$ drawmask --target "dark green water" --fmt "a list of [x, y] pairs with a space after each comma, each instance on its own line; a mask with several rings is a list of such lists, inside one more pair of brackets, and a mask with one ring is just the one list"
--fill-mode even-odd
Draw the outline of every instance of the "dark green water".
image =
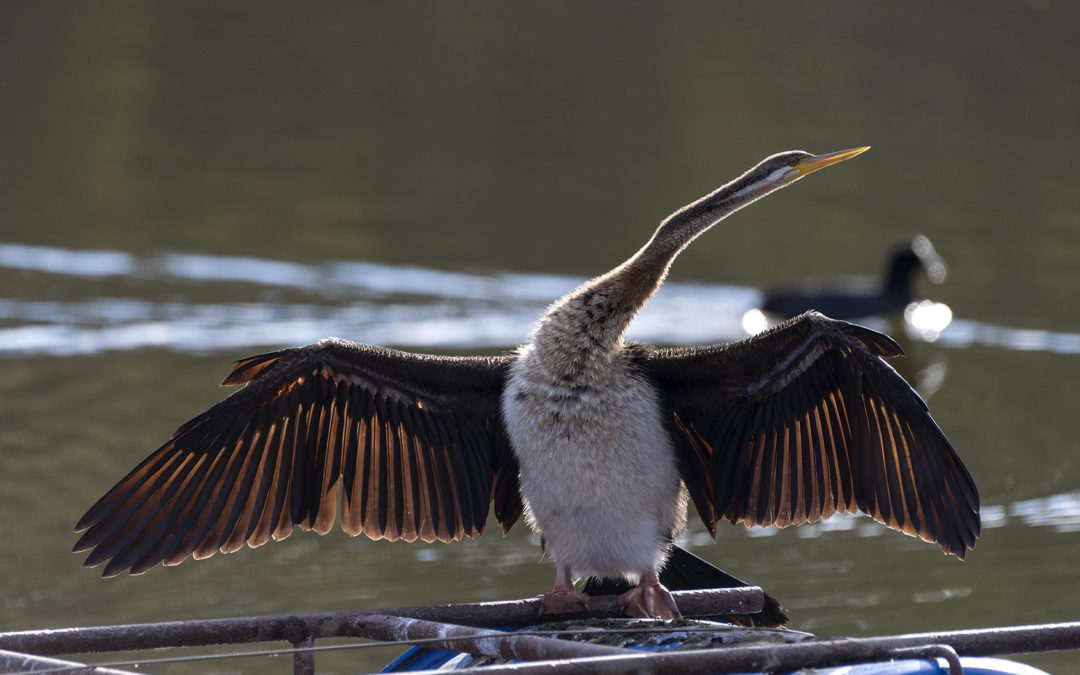
[[[229, 361], [268, 347], [311, 342], [332, 332], [363, 341], [446, 350], [502, 349], [523, 338], [531, 317], [574, 281], [607, 270], [636, 250], [661, 218], [773, 152], [796, 147], [819, 153], [866, 144], [873, 150], [742, 211], [685, 252], [640, 328], [647, 339], [674, 342], [732, 339], [758, 288], [792, 277], [877, 274], [886, 249], [920, 232], [928, 235], [951, 269], [946, 284], [920, 290], [951, 307], [956, 318], [937, 342], [906, 339], [905, 376], [938, 378], [930, 408], [976, 478], [984, 505], [984, 535], [965, 563], [944, 556], [934, 547], [855, 519], [761, 536], [729, 525], [712, 545], [694, 524], [686, 541], [696, 552], [774, 593], [791, 611], [793, 626], [826, 635], [868, 635], [1079, 619], [1075, 564], [1080, 557], [1080, 446], [1075, 429], [1080, 400], [1080, 52], [1074, 44], [1080, 9], [1068, 2], [1018, 2], [649, 4], [361, 3], [0, 3], [0, 374], [0, 627], [8, 630], [524, 597], [546, 591], [554, 575], [524, 528], [455, 545], [410, 545], [300, 534], [262, 548], [105, 582], [70, 552], [73, 524], [90, 504], [182, 422], [218, 399]], [[145, 668], [150, 672], [288, 672], [289, 661], [246, 660]], [[394, 650], [320, 657], [320, 671], [367, 672], [393, 657]], [[1075, 654], [1024, 657], [1054, 673], [1075, 672]]]

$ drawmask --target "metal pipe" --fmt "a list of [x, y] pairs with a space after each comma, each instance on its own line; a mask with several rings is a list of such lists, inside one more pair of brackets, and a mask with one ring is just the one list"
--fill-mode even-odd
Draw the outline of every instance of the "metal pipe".
[[310, 636], [302, 641], [293, 643], [293, 647], [297, 650], [293, 654], [293, 665], [294, 675], [315, 675], [315, 654], [313, 650], [315, 643], [315, 639]]
[[[563, 660], [486, 666], [483, 673], [493, 675], [507, 674], [520, 675], [614, 675], [629, 672], [640, 674], [659, 674], [677, 672], [684, 675], [756, 672], [785, 672], [801, 668], [816, 668], [895, 659], [897, 649], [948, 645], [961, 654], [973, 656], [1073, 649], [1080, 648], [1080, 622], [1067, 623], [913, 634], [874, 638], [852, 638], [754, 646], [737, 646], [700, 650], [654, 652]], [[417, 671], [418, 674], [435, 675], [436, 671]]]
[[899, 660], [906, 659], [931, 659], [942, 658], [948, 663], [949, 675], [964, 675], [963, 668], [958, 654], [950, 645], [934, 644], [921, 647], [900, 648], [892, 650], [891, 656]]
[[424, 646], [498, 658], [526, 660], [530, 661], [620, 655], [627, 654], [629, 650], [621, 648], [545, 637], [523, 633], [506, 633], [494, 636], [490, 630], [388, 615], [367, 614], [353, 620], [357, 635], [385, 641], [439, 640], [435, 642], [426, 642]]
[[100, 667], [96, 667], [81, 663], [4, 650], [0, 650], [0, 673], [19, 673], [63, 669], [63, 673], [73, 673], [93, 675], [145, 675], [145, 674]]
[[[308, 613], [93, 627], [17, 631], [0, 633], [0, 648], [45, 655], [134, 650], [153, 648], [282, 641], [297, 643], [305, 640], [350, 635], [350, 626], [356, 619], [373, 614], [390, 615], [477, 627], [501, 626], [506, 628], [539, 623], [540, 597], [523, 600], [335, 612]], [[759, 587], [673, 592], [682, 613], [688, 617], [730, 613], [747, 614], [761, 611], [764, 595]], [[591, 598], [592, 619], [621, 615], [617, 596], [598, 596]], [[575, 618], [570, 615], [556, 615], [560, 618]]]

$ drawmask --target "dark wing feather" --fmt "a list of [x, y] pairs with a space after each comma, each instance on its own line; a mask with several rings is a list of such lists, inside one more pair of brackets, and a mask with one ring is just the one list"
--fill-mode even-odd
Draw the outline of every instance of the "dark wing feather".
[[222, 384], [246, 386], [180, 427], [169, 440], [102, 497], [77, 524], [76, 531], [86, 530], [74, 550], [91, 549], [86, 565], [108, 562], [103, 574], [141, 573], [161, 562], [175, 565], [190, 556], [200, 558], [287, 537], [295, 526], [324, 533], [332, 529], [340, 504], [342, 528], [351, 535], [363, 533], [374, 539], [449, 541], [482, 533], [491, 501], [505, 533], [523, 510], [517, 488], [517, 466], [501, 421], [499, 401], [510, 357], [445, 357], [418, 355], [330, 339], [311, 346], [259, 355], [240, 361]]
[[980, 533], [979, 496], [970, 476], [916, 392], [882, 359], [903, 354], [896, 342], [878, 332], [809, 312], [760, 335], [730, 345], [686, 349], [652, 350], [638, 346], [637, 365], [661, 392], [682, 462], [684, 479], [703, 520], [712, 533], [721, 515], [736, 523], [783, 526], [812, 522], [839, 512], [861, 511], [890, 527], [940, 545], [943, 550], [962, 558]]

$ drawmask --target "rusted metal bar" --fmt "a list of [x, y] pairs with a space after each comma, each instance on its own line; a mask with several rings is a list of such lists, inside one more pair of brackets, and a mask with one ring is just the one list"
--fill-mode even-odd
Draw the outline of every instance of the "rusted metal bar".
[[356, 635], [387, 641], [439, 640], [435, 642], [425, 642], [425, 646], [497, 658], [530, 660], [568, 659], [584, 657], [627, 654], [629, 650], [621, 648], [545, 637], [523, 633], [509, 633], [493, 636], [490, 630], [388, 615], [370, 614], [355, 618]]
[[64, 673], [70, 673], [100, 675], [145, 675], [145, 673], [135, 673], [131, 671], [124, 671], [101, 667], [96, 667], [76, 662], [4, 650], [0, 650], [0, 673], [18, 673], [64, 669]]
[[[1080, 648], [1080, 622], [1069, 623], [914, 634], [875, 638], [853, 638], [755, 646], [736, 646], [702, 650], [657, 652], [488, 666], [484, 670], [485, 675], [576, 675], [581, 674], [614, 675], [629, 672], [644, 674], [678, 673], [687, 675], [756, 672], [785, 672], [800, 668], [816, 668], [895, 659], [897, 649], [947, 645], [960, 654], [978, 656], [1063, 650]], [[435, 675], [436, 671], [417, 671], [418, 674]]]
[[[595, 596], [590, 598], [590, 612], [579, 614], [540, 615], [541, 598], [537, 597], [520, 600], [371, 610], [365, 610], [357, 613], [378, 613], [476, 627], [519, 627], [552, 620], [584, 618], [606, 618], [622, 616], [619, 596]], [[764, 606], [764, 595], [760, 587], [750, 586], [738, 588], [710, 589], [672, 592], [682, 614], [687, 617], [733, 614], [751, 614], [761, 611]]]
[[[357, 618], [372, 614], [390, 615], [477, 627], [503, 626], [508, 627], [529, 625], [539, 622], [540, 598], [522, 600], [335, 612], [310, 613], [108, 626], [20, 631], [0, 633], [0, 648], [45, 655], [135, 650], [153, 648], [282, 641], [297, 643], [312, 638], [352, 636], [350, 627]], [[761, 610], [763, 597], [760, 587], [674, 592], [674, 596], [684, 616], [697, 616], [730, 613], [753, 613]], [[599, 618], [619, 615], [618, 600], [616, 596], [599, 596], [591, 599], [592, 617]]]

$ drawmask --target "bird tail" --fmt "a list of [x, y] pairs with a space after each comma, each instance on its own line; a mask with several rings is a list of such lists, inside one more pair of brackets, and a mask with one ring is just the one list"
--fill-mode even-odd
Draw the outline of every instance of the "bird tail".
[[[730, 575], [701, 558], [677, 546], [672, 545], [668, 558], [659, 575], [661, 583], [670, 590], [694, 590], [714, 588], [736, 588], [750, 585]], [[718, 615], [704, 618], [753, 627], [776, 627], [786, 625], [788, 618], [779, 602], [766, 592], [762, 611], [752, 614]], [[631, 584], [622, 578], [589, 577], [582, 590], [586, 595], [612, 595], [621, 594], [631, 589]]]

